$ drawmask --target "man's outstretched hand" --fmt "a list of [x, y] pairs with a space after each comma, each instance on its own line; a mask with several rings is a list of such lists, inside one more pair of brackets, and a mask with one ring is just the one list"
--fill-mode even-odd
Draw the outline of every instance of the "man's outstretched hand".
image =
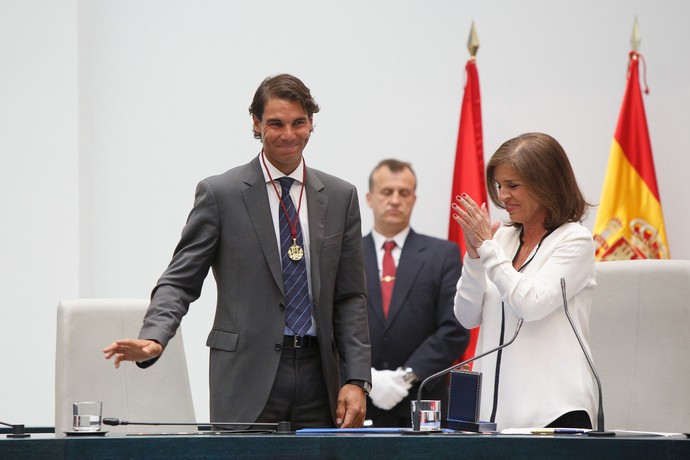
[[163, 348], [158, 342], [152, 340], [132, 339], [120, 339], [107, 346], [102, 350], [105, 355], [105, 359], [115, 358], [114, 364], [117, 369], [122, 361], [136, 361], [140, 362], [156, 358], [162, 354]]

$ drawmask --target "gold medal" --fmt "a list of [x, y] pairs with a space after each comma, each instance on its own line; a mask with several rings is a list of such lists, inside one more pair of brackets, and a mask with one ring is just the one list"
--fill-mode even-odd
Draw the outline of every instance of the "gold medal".
[[302, 259], [304, 252], [301, 246], [297, 245], [295, 241], [292, 246], [288, 249], [288, 255], [290, 259], [294, 261], [298, 261]]

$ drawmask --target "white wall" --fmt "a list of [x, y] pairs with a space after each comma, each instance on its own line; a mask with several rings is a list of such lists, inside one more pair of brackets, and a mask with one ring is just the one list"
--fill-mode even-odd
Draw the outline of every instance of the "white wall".
[[[505, 140], [526, 131], [545, 131], [555, 136], [566, 148], [588, 200], [598, 202], [625, 85], [630, 36], [634, 17], [638, 16], [651, 93], [645, 102], [672, 257], [690, 259], [690, 244], [682, 235], [690, 220], [684, 205], [689, 195], [690, 156], [685, 151], [690, 139], [690, 62], [679, 54], [690, 39], [687, 21], [690, 5], [683, 1], [584, 0], [579, 2], [435, 0], [339, 1], [299, 0], [289, 3], [272, 0], [220, 1], [17, 1], [0, 3], [0, 52], [19, 64], [2, 67], [0, 93], [11, 101], [0, 105], [1, 126], [12, 128], [0, 134], [2, 154], [2, 208], [6, 223], [3, 227], [1, 277], [10, 301], [0, 305], [0, 354], [14, 369], [0, 390], [0, 421], [52, 426], [53, 360], [55, 304], [64, 297], [146, 297], [169, 260], [192, 202], [196, 181], [252, 159], [261, 146], [252, 136], [247, 108], [261, 79], [285, 71], [303, 78], [322, 107], [306, 156], [307, 164], [338, 175], [358, 185], [363, 206], [363, 230], [367, 232], [373, 221], [364, 201], [369, 170], [384, 156], [412, 161], [419, 177], [418, 204], [412, 221], [416, 231], [446, 237], [450, 187], [470, 23], [475, 20], [481, 42], [478, 58], [482, 95], [486, 159]], [[212, 320], [215, 289], [211, 278], [183, 324], [198, 420], [208, 420], [206, 335]], [[16, 394], [41, 394], [28, 407]], [[586, 225], [591, 229], [596, 212], [594, 208]], [[26, 381], [32, 382], [31, 393], [25, 393]]]
[[58, 299], [79, 296], [79, 210], [77, 94], [77, 1], [12, 1], [0, 0], [0, 284], [2, 295], [0, 310], [0, 420], [8, 423], [53, 426], [53, 388], [56, 304]]

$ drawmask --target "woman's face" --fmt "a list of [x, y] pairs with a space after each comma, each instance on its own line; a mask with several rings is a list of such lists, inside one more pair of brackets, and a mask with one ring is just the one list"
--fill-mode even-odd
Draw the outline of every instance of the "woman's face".
[[518, 173], [511, 167], [504, 165], [498, 165], [494, 171], [495, 186], [497, 187], [498, 197], [503, 204], [510, 217], [510, 221], [529, 226], [534, 224], [543, 225], [547, 215], [546, 208], [539, 203], [533, 196], [533, 192], [524, 182]]

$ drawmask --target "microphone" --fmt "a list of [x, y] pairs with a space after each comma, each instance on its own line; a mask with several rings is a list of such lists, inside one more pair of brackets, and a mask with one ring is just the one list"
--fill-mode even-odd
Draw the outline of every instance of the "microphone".
[[25, 426], [22, 424], [10, 424], [0, 421], [0, 425], [3, 425], [11, 428], [12, 432], [7, 434], [7, 438], [23, 438], [30, 437], [30, 434], [25, 432]]
[[214, 426], [230, 427], [234, 426], [243, 427], [247, 426], [258, 427], [263, 427], [274, 428], [273, 432], [276, 434], [285, 434], [292, 433], [290, 423], [289, 421], [283, 421], [275, 423], [266, 423], [256, 422], [252, 423], [232, 422], [215, 422], [211, 423], [183, 422], [138, 422], [123, 420], [116, 418], [103, 418], [103, 424], [112, 426], [127, 425], [181, 426]]
[[428, 382], [441, 376], [445, 375], [454, 370], [472, 362], [487, 355], [498, 351], [513, 343], [519, 332], [523, 323], [523, 318], [519, 318], [517, 324], [514, 334], [509, 341], [495, 348], [457, 364], [434, 374], [428, 377], [422, 381], [418, 389], [417, 396], [417, 402], [416, 409], [413, 415], [413, 432], [417, 433], [429, 433], [420, 431], [420, 414], [419, 410], [421, 403], [422, 390]]
[[587, 352], [581, 337], [571, 317], [568, 309], [565, 278], [561, 277], [560, 281], [565, 313], [570, 324], [589, 365], [597, 384], [598, 392], [598, 403], [597, 426], [596, 430], [586, 432], [587, 435], [594, 436], [614, 436], [616, 432], [607, 432], [604, 428], [604, 421], [603, 402], [601, 382], [592, 360]]

